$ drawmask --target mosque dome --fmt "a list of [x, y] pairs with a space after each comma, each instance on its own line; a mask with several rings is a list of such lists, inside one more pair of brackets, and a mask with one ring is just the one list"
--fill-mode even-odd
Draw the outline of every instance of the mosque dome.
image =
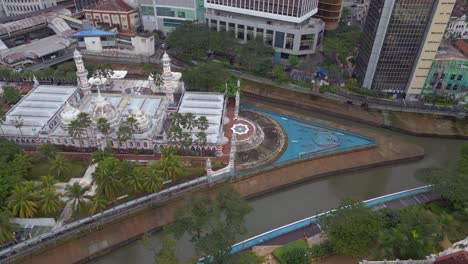
[[113, 123], [117, 118], [118, 117], [116, 107], [111, 103], [105, 100], [105, 98], [101, 96], [100, 92], [99, 94], [95, 101], [93, 106], [91, 115], [92, 119], [96, 122], [101, 118], [105, 118], [109, 123]]
[[67, 126], [73, 121], [77, 118], [80, 113], [81, 112], [77, 109], [73, 107], [67, 102], [66, 102], [65, 106], [61, 113], [60, 114], [61, 123]]
[[129, 116], [134, 118], [137, 122], [138, 128], [140, 131], [148, 129], [150, 126], [151, 125], [150, 120], [144, 112], [139, 109], [135, 109], [130, 111]]

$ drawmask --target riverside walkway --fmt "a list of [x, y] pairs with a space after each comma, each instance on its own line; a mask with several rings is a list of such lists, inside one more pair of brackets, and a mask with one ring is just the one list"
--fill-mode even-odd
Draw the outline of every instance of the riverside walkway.
[[[236, 253], [253, 247], [254, 246], [260, 246], [283, 245], [305, 237], [311, 237], [320, 233], [321, 231], [320, 227], [317, 221], [319, 217], [330, 212], [325, 212], [320, 214], [280, 227], [251, 238], [247, 239], [232, 246], [232, 253]], [[387, 207], [397, 209], [418, 204], [422, 204], [439, 199], [440, 199], [440, 195], [431, 191], [431, 186], [425, 186], [416, 188], [383, 196], [368, 200], [363, 202], [366, 206], [371, 207], [376, 210]]]

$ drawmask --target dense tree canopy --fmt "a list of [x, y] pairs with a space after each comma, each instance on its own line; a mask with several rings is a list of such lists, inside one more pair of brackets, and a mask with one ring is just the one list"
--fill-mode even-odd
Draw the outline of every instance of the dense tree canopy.
[[250, 207], [242, 197], [229, 186], [227, 185], [221, 188], [216, 198], [210, 198], [207, 194], [199, 193], [186, 197], [185, 201], [185, 205], [177, 210], [173, 224], [171, 224], [170, 231], [174, 234], [176, 238], [180, 238], [185, 234], [187, 234], [194, 246], [198, 256], [212, 256], [212, 261], [219, 264], [226, 263], [231, 260], [230, 247], [235, 243], [238, 236], [246, 232], [245, 225], [245, 216], [251, 211]]
[[367, 207], [362, 203], [357, 203], [351, 200], [346, 200], [340, 204], [339, 208], [322, 218], [319, 221], [323, 231], [327, 234], [328, 239], [332, 243], [338, 254], [349, 256], [361, 257], [369, 254], [374, 244], [377, 240], [378, 234], [381, 229], [382, 223], [381, 217], [378, 213]]

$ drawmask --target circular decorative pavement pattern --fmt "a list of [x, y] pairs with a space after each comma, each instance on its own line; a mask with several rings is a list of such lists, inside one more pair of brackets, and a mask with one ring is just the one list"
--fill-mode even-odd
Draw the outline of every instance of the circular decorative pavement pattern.
[[249, 128], [246, 124], [238, 123], [239, 124], [235, 124], [231, 129], [236, 135], [244, 135], [248, 133], [249, 132]]

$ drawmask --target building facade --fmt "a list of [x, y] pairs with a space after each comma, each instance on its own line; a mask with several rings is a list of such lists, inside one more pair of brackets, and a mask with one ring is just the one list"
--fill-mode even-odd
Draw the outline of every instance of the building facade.
[[319, 18], [323, 21], [325, 22], [325, 29], [328, 30], [333, 30], [337, 28], [341, 19], [343, 7], [343, 0], [319, 0], [318, 3], [318, 13], [313, 17]]
[[149, 31], [160, 30], [167, 33], [188, 21], [196, 21], [203, 22], [204, 20], [205, 9], [203, 0], [140, 0], [140, 8], [141, 18], [144, 29]]
[[359, 51], [356, 61], [355, 74], [362, 87], [398, 95], [407, 99], [414, 100], [419, 98], [432, 63], [443, 36], [455, 2], [451, 0], [374, 0], [370, 2], [369, 9], [364, 27], [364, 34], [359, 47]]
[[428, 77], [425, 82], [423, 91], [423, 95], [452, 96], [466, 101], [468, 93], [468, 59], [450, 58], [451, 59], [435, 60], [433, 61]]
[[137, 31], [137, 29], [140, 25], [140, 19], [138, 10], [133, 8], [121, 0], [116, 0], [114, 1], [104, 2], [94, 5], [87, 7], [83, 10], [84, 15], [87, 20], [91, 22], [94, 27], [104, 26], [108, 26], [110, 27], [114, 26], [118, 28], [119, 32], [126, 33], [132, 33]]
[[317, 13], [318, 0], [297, 0], [293, 1], [289, 0], [271, 1], [266, 0], [260, 1], [241, 1], [219, 0], [205, 0], [205, 4], [206, 12], [205, 16], [206, 22], [210, 28], [220, 31], [225, 31], [232, 32], [236, 38], [242, 41], [250, 40], [259, 37], [263, 38], [266, 44], [272, 46], [278, 55], [306, 55], [315, 53], [321, 45], [323, 37], [323, 33], [325, 25], [323, 21], [311, 17]]
[[447, 28], [446, 34], [446, 38], [463, 39], [468, 39], [468, 19], [466, 14], [464, 14], [464, 15], [458, 18], [456, 17], [452, 18]]
[[3, 16], [13, 16], [20, 15], [47, 8], [53, 7], [57, 5], [55, 0], [26, 0], [28, 1], [22, 0], [0, 0], [0, 18], [3, 12]]

